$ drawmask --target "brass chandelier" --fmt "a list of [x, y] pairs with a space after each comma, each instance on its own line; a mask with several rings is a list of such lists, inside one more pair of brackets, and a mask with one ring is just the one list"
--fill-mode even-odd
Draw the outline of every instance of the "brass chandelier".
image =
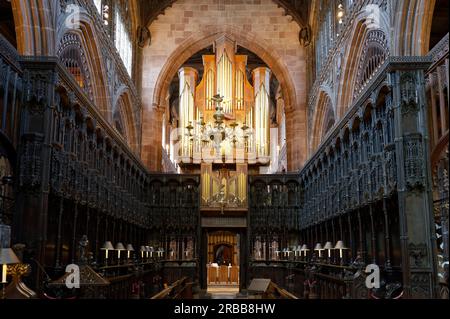
[[216, 150], [216, 154], [220, 154], [225, 144], [228, 143], [234, 147], [245, 147], [248, 140], [253, 134], [249, 126], [245, 123], [242, 125], [241, 130], [238, 130], [239, 125], [236, 121], [228, 125], [225, 124], [226, 116], [222, 103], [224, 99], [220, 94], [216, 94], [212, 99], [215, 103], [214, 123], [205, 123], [203, 115], [200, 115], [200, 121], [195, 123], [196, 127], [193, 126], [191, 121], [186, 128], [188, 131], [187, 135], [192, 143], [195, 141], [200, 142], [204, 147], [211, 145]]

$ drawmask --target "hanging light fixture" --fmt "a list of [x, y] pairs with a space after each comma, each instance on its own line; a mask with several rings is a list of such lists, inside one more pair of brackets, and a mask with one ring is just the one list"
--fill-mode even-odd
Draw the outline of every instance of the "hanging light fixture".
[[200, 129], [196, 129], [190, 122], [186, 128], [188, 132], [186, 135], [190, 138], [191, 141], [196, 141], [202, 143], [203, 145], [211, 143], [217, 154], [221, 154], [224, 144], [227, 142], [232, 145], [240, 144], [244, 145], [248, 138], [251, 136], [250, 127], [244, 122], [241, 128], [241, 131], [238, 130], [239, 125], [236, 121], [227, 126], [225, 123], [226, 116], [222, 104], [224, 99], [219, 93], [212, 98], [212, 101], [216, 104], [215, 111], [213, 115], [214, 123], [205, 123], [202, 113], [200, 116], [200, 121], [194, 124]]

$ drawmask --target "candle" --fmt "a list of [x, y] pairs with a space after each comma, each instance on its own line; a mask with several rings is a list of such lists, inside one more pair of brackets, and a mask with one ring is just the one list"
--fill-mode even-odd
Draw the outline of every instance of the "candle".
[[3, 265], [2, 274], [2, 283], [6, 283], [7, 273], [7, 265], [5, 264]]

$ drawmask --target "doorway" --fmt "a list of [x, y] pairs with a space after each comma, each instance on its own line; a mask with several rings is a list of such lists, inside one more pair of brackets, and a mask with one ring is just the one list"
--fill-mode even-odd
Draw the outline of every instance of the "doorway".
[[207, 232], [207, 261], [206, 268], [207, 292], [214, 294], [235, 294], [239, 292], [240, 276], [240, 234], [237, 232], [226, 230], [221, 230], [219, 231], [211, 231]]

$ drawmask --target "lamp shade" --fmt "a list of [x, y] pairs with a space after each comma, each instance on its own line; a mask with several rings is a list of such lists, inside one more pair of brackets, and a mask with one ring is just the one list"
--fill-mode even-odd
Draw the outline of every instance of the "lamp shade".
[[145, 246], [141, 246], [140, 249], [141, 252], [146, 252], [146, 247]]
[[154, 248], [153, 247], [149, 247], [149, 250], [150, 252], [154, 252]]
[[146, 252], [150, 252], [150, 246], [145, 246]]
[[123, 244], [123, 243], [120, 242], [116, 244], [115, 250], [120, 251], [122, 251], [126, 250]]
[[128, 244], [126, 248], [127, 251], [134, 251], [134, 249], [132, 245], [130, 244]]
[[106, 241], [101, 249], [102, 250], [114, 250], [114, 246], [112, 245], [111, 241]]
[[4, 265], [11, 264], [16, 264], [20, 263], [20, 261], [14, 252], [11, 248], [0, 248], [0, 264]]
[[323, 246], [319, 243], [317, 243], [314, 249], [316, 251], [320, 251], [325, 250], [321, 247]]
[[306, 244], [305, 244], [301, 247], [301, 251], [309, 251], [309, 250]]
[[326, 242], [325, 246], [324, 247], [325, 250], [330, 250], [334, 249], [334, 248], [331, 242]]
[[336, 245], [334, 249], [340, 250], [344, 250], [349, 249], [344, 245], [343, 241], [338, 241], [336, 244]]

